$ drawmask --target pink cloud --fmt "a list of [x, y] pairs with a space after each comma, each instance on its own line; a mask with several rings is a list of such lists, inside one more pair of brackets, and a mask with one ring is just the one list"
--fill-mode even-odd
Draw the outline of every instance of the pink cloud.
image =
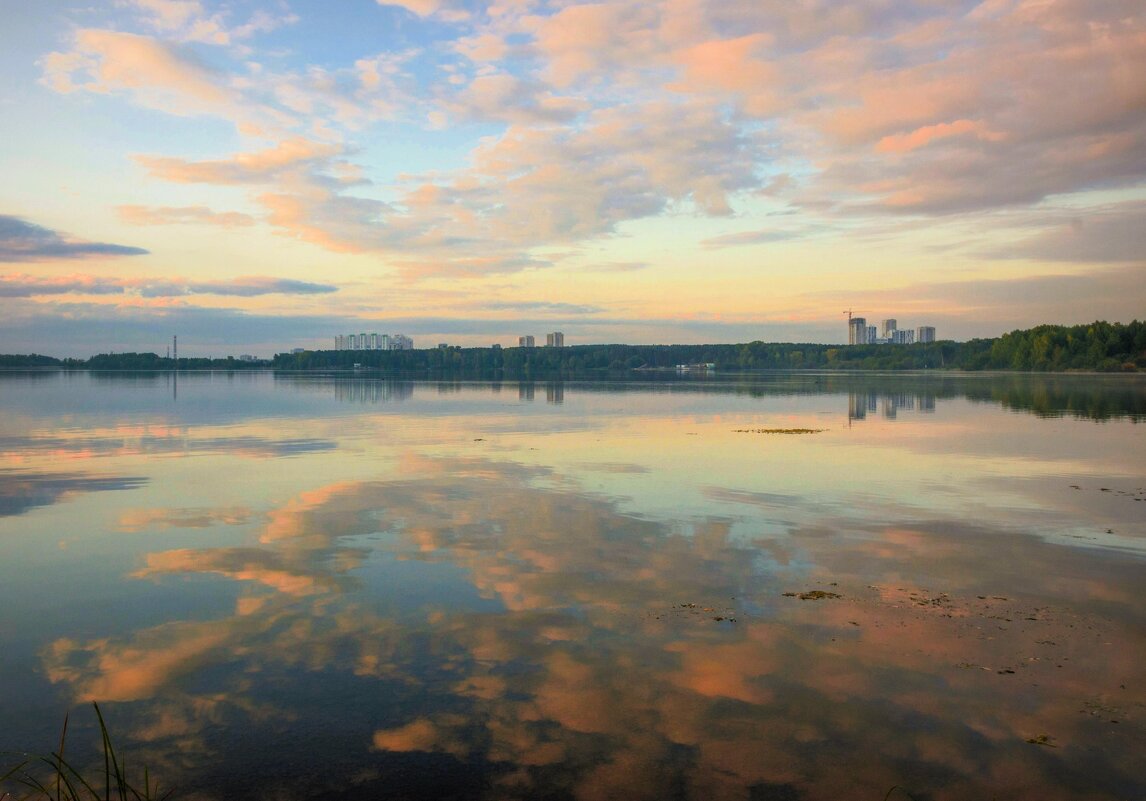
[[672, 87], [684, 93], [716, 91], [731, 93], [742, 97], [747, 112], [754, 115], [764, 116], [777, 109], [780, 100], [774, 95], [779, 76], [776, 67], [756, 53], [772, 43], [774, 37], [765, 33], [757, 33], [733, 39], [715, 39], [692, 45], [674, 57], [684, 69], [684, 78]]
[[325, 165], [334, 157], [346, 151], [342, 145], [319, 143], [297, 137], [283, 141], [271, 148], [258, 152], [234, 154], [230, 159], [194, 162], [182, 159], [139, 155], [135, 158], [152, 176], [176, 183], [206, 183], [222, 185], [271, 182], [286, 173]]
[[81, 90], [100, 94], [126, 92], [142, 105], [179, 115], [210, 113], [234, 114], [238, 97], [228, 88], [226, 79], [170, 45], [145, 36], [100, 29], [82, 29], [76, 32], [74, 50], [47, 54], [43, 62], [45, 83], [58, 92], [67, 93]]
[[902, 153], [924, 146], [933, 141], [949, 137], [967, 134], [975, 134], [978, 138], [996, 141], [1004, 138], [1002, 134], [991, 133], [981, 122], [964, 119], [949, 123], [943, 123], [920, 127], [908, 133], [885, 136], [877, 143], [876, 150], [882, 152]]
[[438, 16], [448, 21], [458, 22], [468, 18], [469, 14], [460, 0], [376, 0], [379, 5], [404, 8], [420, 17]]
[[534, 18], [532, 24], [536, 47], [546, 59], [545, 75], [557, 87], [566, 87], [582, 79], [599, 83], [621, 66], [643, 64], [656, 60], [661, 47], [655, 36], [656, 7], [643, 4], [626, 3], [569, 5], [553, 16]]
[[159, 225], [200, 223], [220, 226], [228, 228], [250, 226], [255, 223], [255, 219], [249, 215], [237, 212], [216, 212], [204, 206], [170, 207], [148, 207], [137, 205], [123, 205], [116, 208], [119, 217], [125, 222], [135, 225]]
[[228, 23], [226, 12], [209, 13], [198, 0], [127, 0], [143, 16], [149, 26], [158, 33], [184, 41], [192, 41], [215, 45], [227, 45], [249, 38], [257, 33], [271, 31], [283, 25], [292, 24], [299, 18], [292, 14], [274, 15], [262, 10], [257, 10], [246, 23], [233, 26]]

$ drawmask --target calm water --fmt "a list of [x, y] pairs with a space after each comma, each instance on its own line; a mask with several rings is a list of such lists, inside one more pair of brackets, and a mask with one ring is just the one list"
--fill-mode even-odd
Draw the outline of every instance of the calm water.
[[621, 383], [441, 383], [264, 375], [0, 374], [0, 751], [50, 751], [70, 710], [69, 751], [81, 761], [94, 741], [89, 701], [99, 701], [121, 749], [186, 799], [420, 798], [881, 799], [897, 784], [918, 799], [1146, 799], [1146, 381], [1135, 377], [990, 378], [801, 376]]

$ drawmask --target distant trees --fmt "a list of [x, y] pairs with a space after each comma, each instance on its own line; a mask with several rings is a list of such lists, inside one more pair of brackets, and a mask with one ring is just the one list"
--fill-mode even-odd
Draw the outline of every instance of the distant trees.
[[[894, 345], [829, 345], [810, 343], [750, 343], [711, 345], [630, 345], [614, 344], [525, 348], [464, 348], [456, 346], [419, 350], [375, 351], [306, 351], [276, 354], [273, 360], [240, 361], [235, 359], [179, 358], [177, 369], [218, 369], [349, 370], [357, 367], [403, 373], [451, 373], [484, 374], [500, 371], [525, 377], [547, 375], [670, 369], [679, 364], [713, 363], [720, 371], [793, 369], [802, 370], [912, 370], [935, 369], [1041, 371], [1091, 370], [1108, 371], [1146, 369], [1146, 323], [1135, 320], [1128, 324], [1100, 322], [1074, 326], [1041, 325], [1030, 329], [1013, 331], [997, 338]], [[63, 360], [37, 355], [0, 355], [0, 368], [19, 369], [54, 367], [101, 370], [168, 370], [176, 367], [174, 360], [151, 353], [118, 353]]]
[[72, 359], [60, 364], [66, 368], [100, 370], [143, 371], [156, 371], [177, 369], [184, 370], [239, 370], [266, 369], [271, 365], [267, 360], [244, 361], [229, 357], [221, 358], [181, 357], [177, 360], [148, 352], [143, 353], [129, 352], [121, 353], [98, 354], [86, 360]]
[[1081, 370], [1116, 371], [1146, 367], [1146, 323], [1135, 320], [1128, 324], [1111, 323], [1099, 321], [1086, 325], [1069, 326], [1042, 325], [1031, 329], [1012, 331], [992, 341], [986, 358], [980, 357], [971, 369], [1002, 369], [1048, 371]]
[[355, 366], [399, 372], [461, 371], [479, 373], [502, 370], [515, 375], [576, 374], [643, 369], [667, 369], [679, 364], [714, 363], [720, 371], [785, 369], [846, 370], [913, 370], [934, 369], [1048, 371], [1077, 370], [1116, 370], [1146, 368], [1146, 324], [1137, 321], [1127, 324], [1101, 322], [1071, 327], [1046, 325], [1023, 331], [1014, 331], [996, 339], [975, 339], [961, 343], [945, 341], [907, 345], [829, 345], [810, 343], [766, 343], [761, 341], [723, 345], [590, 345], [555, 348], [445, 348], [399, 351], [316, 351], [276, 355], [272, 365], [278, 369], [349, 369]]
[[36, 354], [24, 355], [8, 355], [0, 354], [0, 368], [31, 368], [54, 367], [62, 365], [61, 359]]

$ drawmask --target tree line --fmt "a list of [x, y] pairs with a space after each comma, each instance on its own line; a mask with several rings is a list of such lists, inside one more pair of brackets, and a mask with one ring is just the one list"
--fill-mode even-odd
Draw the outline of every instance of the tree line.
[[1146, 368], [1146, 323], [1136, 321], [1126, 324], [1102, 322], [1073, 326], [1044, 325], [1011, 332], [1000, 337], [903, 345], [828, 345], [812, 343], [769, 343], [758, 341], [740, 344], [694, 345], [625, 345], [617, 344], [522, 348], [465, 348], [456, 346], [404, 351], [309, 351], [274, 356], [273, 366], [278, 369], [303, 370], [374, 369], [401, 372], [461, 372], [484, 373], [500, 370], [525, 375], [641, 370], [666, 370], [682, 364], [712, 364], [720, 371], [786, 369], [848, 370], [913, 370], [930, 369], [1048, 371], [1087, 370], [1111, 372]]
[[177, 360], [152, 353], [125, 352], [94, 355], [88, 359], [68, 358], [62, 359], [34, 354], [30, 355], [0, 355], [0, 368], [21, 369], [55, 368], [85, 370], [156, 371], [169, 370], [235, 370], [266, 369], [271, 366], [271, 360], [242, 361], [233, 357], [219, 358], [189, 358], [181, 357]]
[[271, 360], [242, 361], [234, 359], [182, 358], [176, 361], [150, 353], [101, 354], [87, 359], [59, 359], [43, 356], [0, 356], [0, 368], [58, 367], [75, 369], [116, 370], [220, 369], [341, 370], [364, 369], [408, 373], [419, 372], [485, 374], [500, 371], [517, 375], [577, 374], [642, 370], [669, 370], [680, 364], [713, 364], [719, 371], [785, 370], [901, 370], [1128, 371], [1146, 369], [1146, 323], [1135, 320], [1128, 324], [1101, 322], [1072, 326], [1042, 325], [992, 338], [899, 345], [828, 345], [812, 343], [768, 343], [760, 341], [738, 344], [688, 345], [633, 345], [613, 344], [523, 348], [465, 348], [457, 346], [398, 351], [344, 351], [320, 350], [278, 354]]

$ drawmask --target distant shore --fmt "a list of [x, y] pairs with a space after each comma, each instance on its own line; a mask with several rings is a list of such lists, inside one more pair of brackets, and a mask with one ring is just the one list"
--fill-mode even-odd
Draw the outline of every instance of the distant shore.
[[547, 374], [601, 374], [633, 371], [732, 372], [771, 370], [890, 371], [912, 370], [1058, 372], [1138, 372], [1146, 370], [1146, 323], [1135, 320], [1128, 324], [1100, 322], [1075, 326], [1043, 325], [994, 338], [907, 344], [855, 345], [753, 342], [737, 344], [680, 345], [640, 345], [610, 344], [551, 347], [480, 347], [440, 346], [435, 348], [385, 351], [313, 350], [277, 354], [271, 359], [162, 357], [154, 353], [104, 353], [84, 359], [28, 355], [0, 355], [0, 369], [72, 369], [138, 371], [197, 370], [381, 371], [410, 374], [447, 372], [482, 373], [502, 371], [516, 375]]

